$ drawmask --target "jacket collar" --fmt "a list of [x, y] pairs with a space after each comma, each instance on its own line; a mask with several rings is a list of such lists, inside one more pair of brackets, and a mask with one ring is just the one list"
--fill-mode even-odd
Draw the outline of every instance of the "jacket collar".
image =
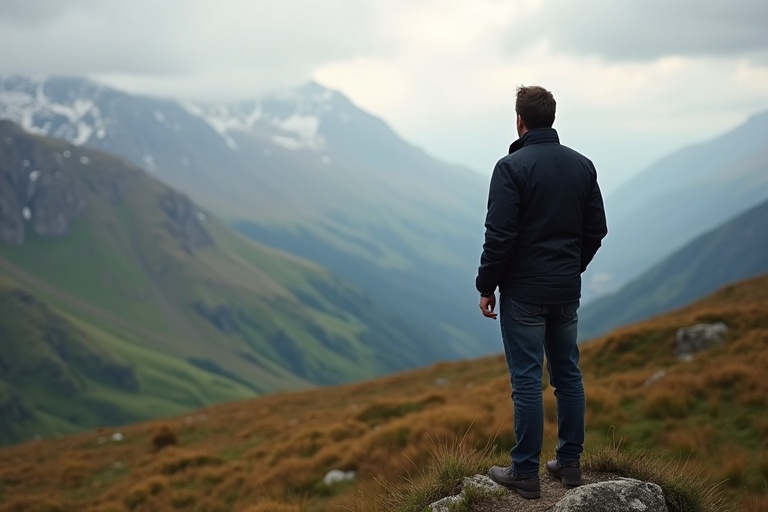
[[527, 145], [546, 143], [559, 143], [559, 138], [555, 128], [539, 128], [527, 131], [524, 135], [512, 143], [509, 148], [509, 154], [513, 153], [518, 150]]

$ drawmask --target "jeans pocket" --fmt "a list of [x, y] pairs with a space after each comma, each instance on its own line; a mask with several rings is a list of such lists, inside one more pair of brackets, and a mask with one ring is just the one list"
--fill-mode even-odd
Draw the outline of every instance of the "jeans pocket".
[[565, 318], [572, 320], [577, 319], [577, 312], [580, 305], [580, 301], [576, 301], [562, 306], [562, 313]]
[[546, 307], [539, 305], [532, 304], [516, 301], [511, 301], [511, 306], [512, 316], [517, 323], [528, 325], [540, 325], [545, 323], [544, 315], [547, 313]]

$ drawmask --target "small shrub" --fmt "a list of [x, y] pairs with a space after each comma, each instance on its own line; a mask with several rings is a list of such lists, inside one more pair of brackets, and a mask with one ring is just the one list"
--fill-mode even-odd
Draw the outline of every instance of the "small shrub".
[[175, 432], [173, 432], [167, 425], [163, 425], [159, 431], [152, 437], [152, 445], [155, 452], [159, 451], [168, 446], [178, 446], [178, 438]]

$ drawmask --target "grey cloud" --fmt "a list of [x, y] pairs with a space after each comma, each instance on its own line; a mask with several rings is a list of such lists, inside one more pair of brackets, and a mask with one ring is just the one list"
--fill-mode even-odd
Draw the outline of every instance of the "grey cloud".
[[18, 25], [33, 26], [47, 23], [58, 18], [67, 13], [89, 7], [95, 4], [97, 0], [69, 0], [65, 1], [57, 0], [0, 0], [0, 25]]
[[532, 42], [547, 41], [557, 53], [595, 55], [611, 60], [647, 60], [665, 56], [702, 56], [755, 55], [768, 51], [768, 31], [765, 24], [768, 19], [768, 3], [764, 0], [678, 0], [629, 0], [618, 2], [611, 0], [594, 0], [582, 2], [565, 2], [549, 0], [536, 12], [517, 20], [508, 33], [507, 50], [512, 53]]
[[184, 72], [191, 64], [180, 45], [166, 11], [155, 9], [156, 16], [149, 15], [135, 3], [127, 2], [123, 5], [111, 0], [103, 0], [100, 4], [89, 5], [88, 1], [81, 1], [76, 8], [70, 3], [71, 10], [51, 10], [47, 15], [36, 18], [37, 25], [30, 27], [20, 23], [9, 24], [0, 31], [0, 48], [14, 48], [12, 52], [5, 53], [0, 64], [0, 72], [14, 72], [40, 74], [87, 74], [97, 72], [156, 73], [164, 74]]
[[272, 0], [166, 0], [159, 2], [148, 0], [74, 0], [70, 2], [47, 0], [0, 0], [3, 9], [0, 15], [0, 47], [15, 50], [5, 53], [0, 61], [0, 73], [54, 74], [131, 77], [132, 83], [177, 82], [183, 88], [184, 80], [201, 79], [214, 91], [241, 90], [245, 87], [230, 82], [243, 78], [262, 83], [268, 88], [308, 79], [314, 69], [320, 65], [365, 54], [369, 51], [386, 52], [385, 36], [376, 33], [376, 11], [370, 3], [357, 0], [330, 0], [322, 3], [311, 0], [276, 2]]

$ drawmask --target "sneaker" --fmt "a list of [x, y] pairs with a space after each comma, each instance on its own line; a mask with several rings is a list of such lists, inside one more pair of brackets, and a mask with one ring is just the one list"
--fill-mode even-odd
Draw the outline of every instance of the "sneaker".
[[580, 466], [578, 461], [573, 463], [566, 464], [562, 464], [557, 460], [551, 460], [546, 463], [546, 470], [550, 476], [560, 479], [561, 483], [567, 487], [575, 487], [583, 485], [584, 483], [581, 476]]
[[515, 474], [513, 466], [507, 467], [494, 466], [489, 469], [488, 474], [493, 481], [509, 489], [514, 490], [521, 496], [526, 499], [534, 499], [540, 497], [540, 482], [538, 474], [529, 475], [523, 476]]

